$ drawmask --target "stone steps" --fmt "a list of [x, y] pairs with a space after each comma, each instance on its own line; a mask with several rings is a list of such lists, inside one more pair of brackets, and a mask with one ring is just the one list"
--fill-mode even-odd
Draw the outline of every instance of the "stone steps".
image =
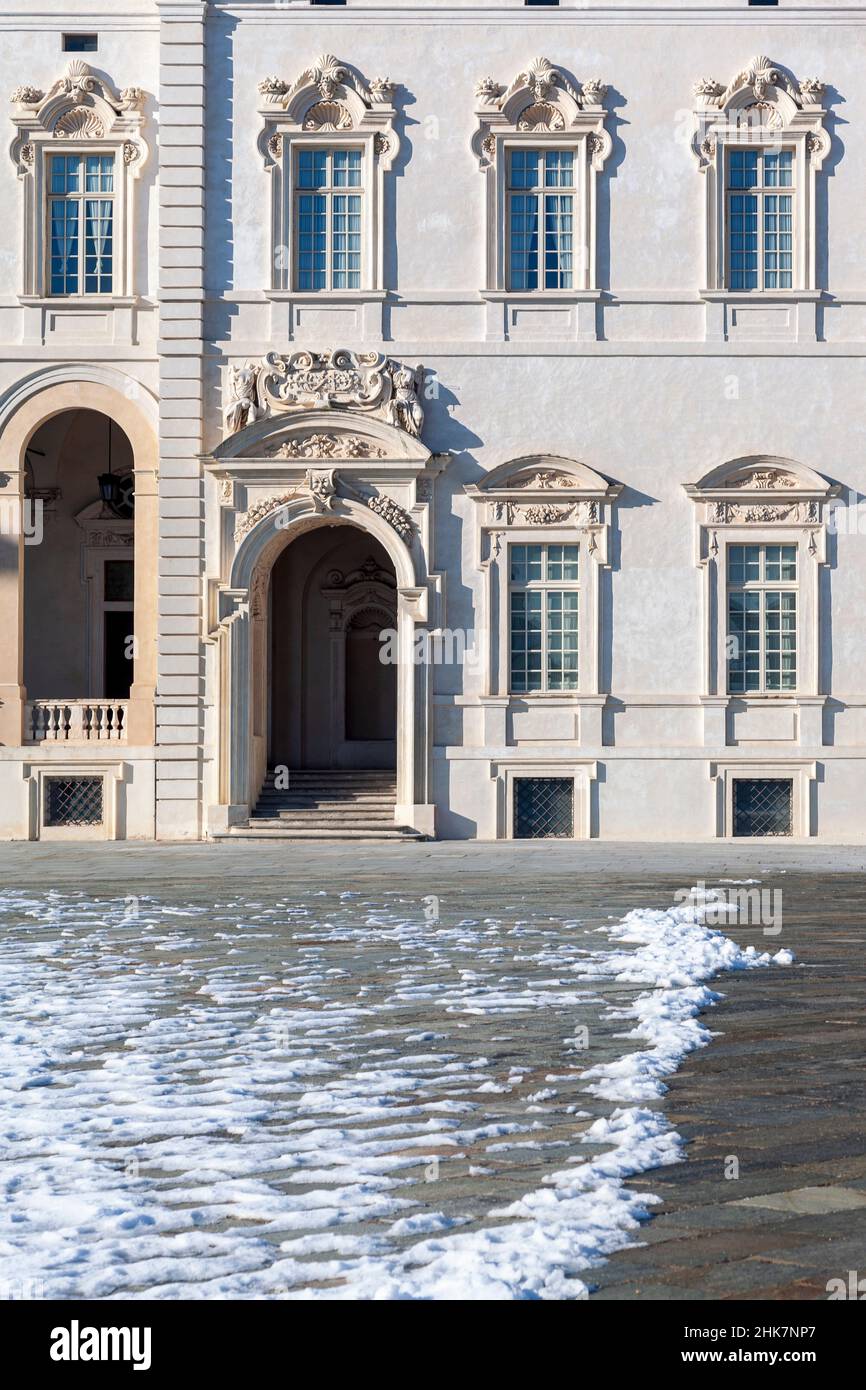
[[268, 771], [258, 803], [247, 822], [216, 834], [217, 839], [352, 840], [416, 841], [426, 838], [410, 827], [395, 825], [396, 779], [394, 771], [375, 769], [347, 770], [341, 769], [305, 770], [289, 773], [289, 787], [276, 788], [274, 771]]

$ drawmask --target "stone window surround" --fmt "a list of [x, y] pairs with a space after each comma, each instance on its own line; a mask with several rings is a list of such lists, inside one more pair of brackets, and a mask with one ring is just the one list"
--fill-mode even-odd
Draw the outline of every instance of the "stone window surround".
[[[827, 525], [831, 501], [840, 490], [811, 469], [792, 460], [775, 456], [754, 455], [735, 459], [710, 471], [700, 482], [683, 486], [695, 505], [695, 561], [702, 574], [702, 696], [705, 746], [719, 747], [728, 743], [728, 712], [733, 706], [750, 709], [785, 706], [797, 710], [797, 736], [799, 744], [813, 747], [822, 743], [822, 715], [826, 694], [821, 688], [820, 661], [821, 602], [820, 569], [827, 564]], [[732, 544], [794, 544], [798, 553], [798, 658], [796, 691], [737, 694], [727, 692], [726, 667], [727, 605], [727, 547]]]
[[[605, 126], [605, 84], [593, 78], [578, 86], [545, 58], [537, 57], [504, 88], [489, 76], [476, 84], [475, 127], [471, 147], [485, 182], [483, 200], [483, 236], [486, 253], [483, 299], [487, 302], [487, 338], [493, 342], [508, 336], [508, 309], [517, 304], [574, 306], [575, 338], [588, 341], [596, 338], [596, 304], [602, 294], [597, 285], [596, 219], [596, 180], [612, 150], [612, 139]], [[518, 146], [541, 148], [545, 146], [574, 152], [573, 287], [568, 290], [509, 290], [507, 280], [508, 230], [506, 223], [507, 195], [507, 164], [510, 150]]]
[[[818, 764], [811, 759], [763, 758], [759, 760], [716, 761], [709, 763], [709, 776], [715, 785], [716, 838], [736, 840], [754, 838], [764, 843], [781, 839], [806, 839], [815, 833], [812, 811], [812, 784], [818, 780]], [[792, 833], [790, 837], [767, 836], [753, 837], [733, 837], [733, 782], [738, 779], [783, 779], [792, 781]]]
[[[823, 290], [817, 285], [816, 178], [830, 149], [830, 137], [824, 126], [827, 112], [822, 103], [824, 84], [813, 77], [797, 82], [789, 72], [762, 55], [756, 57], [726, 86], [712, 78], [703, 78], [694, 84], [693, 149], [704, 183], [703, 241], [704, 245], [704, 287], [699, 291], [707, 306], [706, 339], [723, 341], [729, 336], [732, 306], [760, 303], [790, 305], [796, 308], [796, 339], [816, 339], [816, 306]], [[762, 150], [786, 148], [794, 151], [794, 229], [793, 288], [782, 290], [740, 290], [727, 287], [726, 161], [729, 148], [745, 146]]]
[[[141, 109], [144, 95], [139, 88], [127, 88], [119, 93], [83, 61], [75, 59], [45, 94], [32, 86], [19, 86], [12, 94], [12, 122], [17, 130], [10, 151], [23, 190], [22, 227], [22, 277], [19, 301], [27, 308], [49, 307], [55, 312], [96, 306], [128, 308], [135, 303], [134, 282], [134, 189], [149, 152], [142, 135], [145, 119]], [[113, 156], [115, 177], [113, 293], [51, 296], [47, 277], [48, 249], [47, 208], [48, 156], [62, 154]]]
[[[401, 144], [395, 126], [396, 112], [392, 102], [393, 84], [379, 77], [367, 82], [348, 64], [324, 53], [292, 82], [270, 76], [259, 82], [259, 151], [271, 183], [271, 269], [265, 278], [269, 300], [287, 300], [289, 337], [293, 336], [293, 305], [360, 305], [364, 321], [363, 338], [382, 336], [382, 309], [386, 296], [384, 281], [384, 181], [396, 158]], [[361, 288], [302, 291], [294, 288], [294, 165], [297, 149], [332, 147], [361, 149], [362, 241]]]
[[[468, 484], [463, 491], [475, 505], [475, 566], [483, 581], [476, 629], [481, 637], [481, 703], [488, 707], [489, 742], [505, 742], [493, 729], [504, 731], [508, 706], [528, 704], [567, 705], [580, 710], [580, 742], [601, 745], [601, 713], [605, 698], [601, 690], [601, 589], [598, 572], [609, 564], [609, 538], [613, 506], [622, 489], [579, 462], [548, 454], [537, 454], [510, 461], [494, 469], [479, 485]], [[509, 584], [508, 551], [511, 543], [571, 543], [579, 546], [581, 608], [579, 619], [578, 691], [511, 693], [509, 689]]]
[[564, 761], [518, 757], [494, 759], [489, 765], [491, 779], [494, 783], [496, 798], [496, 840], [510, 840], [514, 838], [514, 783], [519, 777], [574, 779], [574, 820], [573, 839], [588, 840], [592, 834], [592, 818], [591, 807], [592, 785], [598, 778], [598, 764], [596, 760], [568, 758]]
[[[90, 840], [113, 840], [125, 837], [122, 828], [122, 792], [129, 775], [125, 762], [115, 758], [97, 761], [92, 759], [70, 760], [46, 760], [42, 761], [30, 760], [22, 763], [22, 775], [25, 782], [27, 800], [28, 839], [56, 842]], [[44, 824], [45, 782], [48, 777], [100, 777], [103, 781], [103, 820], [100, 824], [86, 827], [49, 827]]]

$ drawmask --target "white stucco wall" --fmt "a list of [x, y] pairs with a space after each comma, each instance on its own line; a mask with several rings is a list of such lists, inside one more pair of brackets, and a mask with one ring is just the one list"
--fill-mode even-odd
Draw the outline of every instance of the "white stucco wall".
[[[490, 744], [481, 667], [438, 667], [432, 674], [432, 792], [440, 835], [497, 835], [497, 765], [504, 760], [598, 762], [591, 798], [591, 832], [608, 838], [711, 838], [719, 832], [713, 765], [720, 761], [817, 763], [811, 833], [825, 839], [866, 839], [859, 789], [866, 743], [862, 613], [866, 581], [866, 532], [830, 537], [820, 580], [819, 721], [796, 714], [791, 737], [744, 743], [711, 735], [703, 711], [704, 572], [696, 562], [696, 509], [683, 489], [729, 459], [765, 454], [796, 460], [855, 497], [866, 496], [866, 214], [866, 87], [862, 81], [864, 20], [853, 4], [749, 10], [743, 0], [714, 5], [562, 6], [547, 11], [512, 3], [311, 7], [305, 3], [105, 3], [93, 15], [49, 1], [33, 16], [9, 2], [0, 18], [0, 91], [26, 82], [47, 90], [66, 64], [59, 37], [63, 27], [99, 30], [99, 52], [82, 56], [115, 87], [144, 88], [150, 160], [136, 187], [136, 306], [130, 330], [117, 331], [110, 307], [85, 330], [64, 328], [63, 316], [20, 305], [20, 182], [11, 160], [0, 161], [0, 398], [39, 368], [70, 362], [108, 363], [161, 398], [162, 558], [159, 576], [163, 632], [155, 780], [137, 778], [141, 797], [157, 795], [156, 831], [167, 837], [201, 835], [222, 796], [216, 754], [226, 691], [206, 589], [228, 581], [232, 547], [216, 492], [200, 458], [220, 444], [226, 367], [290, 348], [377, 350], [426, 370], [424, 445], [450, 459], [437, 478], [428, 568], [443, 576], [442, 623], [486, 643], [483, 573], [477, 565], [477, 507], [463, 490], [508, 460], [545, 453], [583, 462], [622, 489], [614, 507], [608, 568], [603, 571], [599, 688], [610, 697], [595, 738], [588, 717], [570, 739], [555, 735], [559, 715], [538, 715], [537, 734]], [[725, 84], [759, 53], [801, 78], [823, 78], [831, 147], [817, 178], [815, 276], [822, 295], [815, 307], [786, 303], [774, 324], [745, 316], [720, 339], [717, 307], [704, 300], [703, 181], [691, 144], [694, 81], [711, 75]], [[256, 143], [263, 127], [257, 83], [270, 73], [291, 81], [321, 53], [333, 53], [367, 80], [385, 74], [394, 82], [400, 152], [384, 183], [384, 305], [326, 301], [304, 305], [293, 340], [293, 296], [271, 294], [270, 177]], [[476, 81], [489, 74], [504, 87], [539, 53], [578, 81], [601, 77], [613, 150], [598, 178], [598, 308], [511, 311], [485, 299], [484, 178], [472, 149]], [[159, 117], [187, 104], [193, 116], [188, 146]], [[20, 778], [20, 753], [2, 749], [0, 777]], [[198, 209], [184, 195], [199, 182], [205, 191]]]

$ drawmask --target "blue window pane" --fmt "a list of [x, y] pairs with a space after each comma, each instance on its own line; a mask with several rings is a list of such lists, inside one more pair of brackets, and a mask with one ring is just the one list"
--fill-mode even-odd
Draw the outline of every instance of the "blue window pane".
[[573, 151], [557, 150], [545, 151], [545, 174], [544, 181], [546, 187], [573, 187]]
[[536, 188], [539, 183], [539, 160], [540, 152], [536, 150], [515, 149], [510, 152], [510, 186], [519, 189]]
[[359, 187], [361, 183], [361, 150], [336, 150], [333, 154], [333, 181], [334, 187]]
[[758, 198], [752, 195], [731, 195], [729, 207], [729, 248], [730, 282], [732, 288], [749, 289], [758, 287]]
[[85, 161], [85, 192], [90, 193], [105, 193], [114, 191], [114, 161], [112, 156], [88, 156]]
[[551, 289], [572, 288], [572, 250], [573, 242], [572, 219], [572, 195], [548, 195], [545, 199], [545, 287]]
[[749, 150], [735, 149], [730, 151], [729, 158], [729, 184], [731, 188], [752, 188], [758, 186], [759, 154], [757, 150]]
[[511, 200], [510, 255], [511, 288], [525, 290], [538, 288], [539, 230], [539, 199], [537, 195], [513, 195]]
[[80, 162], [77, 156], [51, 156], [51, 170], [50, 193], [73, 193], [79, 191], [79, 178]]
[[327, 228], [327, 199], [323, 194], [305, 194], [298, 197], [298, 288], [312, 290], [326, 288]]
[[327, 174], [328, 152], [324, 150], [311, 150], [303, 149], [299, 152], [298, 161], [298, 187], [303, 188], [319, 188], [327, 186]]
[[84, 287], [85, 293], [110, 293], [112, 285], [113, 245], [113, 203], [107, 199], [85, 199], [85, 246]]
[[789, 151], [767, 152], [764, 157], [764, 165], [765, 173], [764, 182], [766, 187], [791, 187], [793, 182], [793, 152]]
[[52, 294], [72, 294], [78, 291], [78, 258], [79, 254], [78, 235], [78, 204], [74, 199], [51, 199], [50, 216], [51, 233], [50, 240], [50, 282]]
[[333, 201], [332, 232], [333, 273], [333, 287], [339, 289], [360, 287], [361, 222], [360, 196], [353, 195], [335, 195]]

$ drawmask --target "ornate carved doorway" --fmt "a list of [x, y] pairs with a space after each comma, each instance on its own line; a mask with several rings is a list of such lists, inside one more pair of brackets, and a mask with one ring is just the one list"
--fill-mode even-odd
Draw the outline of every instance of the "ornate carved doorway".
[[356, 528], [344, 525], [319, 527], [291, 542], [274, 563], [271, 579], [270, 628], [270, 764], [298, 768], [390, 768], [396, 766], [397, 704], [397, 665], [379, 658], [397, 651], [395, 640], [382, 642], [382, 634], [397, 631], [397, 586], [393, 566], [379, 542]]

